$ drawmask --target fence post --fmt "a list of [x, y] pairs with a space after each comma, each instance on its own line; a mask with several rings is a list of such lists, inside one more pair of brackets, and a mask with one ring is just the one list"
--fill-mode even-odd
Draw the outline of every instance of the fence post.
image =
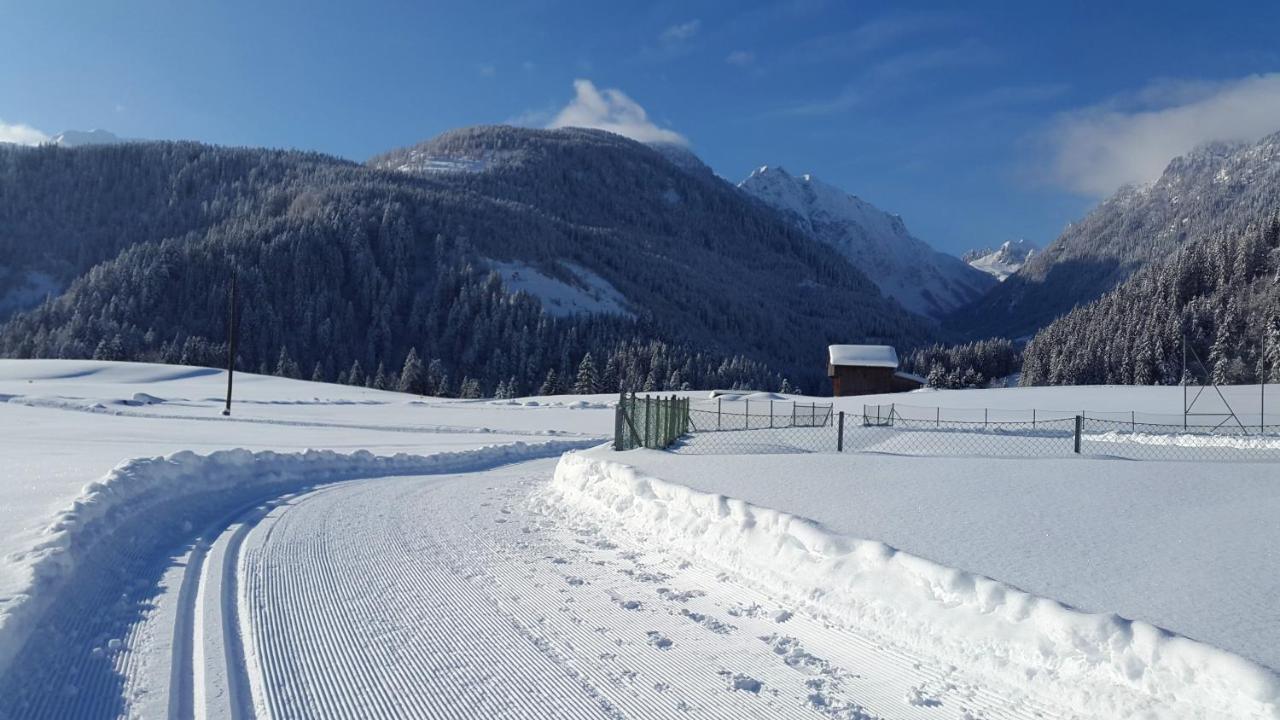
[[650, 418], [652, 414], [651, 396], [647, 394], [645, 401], [645, 424], [644, 445], [645, 449], [650, 447]]
[[940, 406], [936, 408], [936, 427], [940, 429]]
[[770, 398], [769, 405], [769, 427], [772, 429], [774, 425], [774, 401]]
[[989, 418], [989, 409], [984, 407], [984, 432], [988, 428]]
[[673, 394], [668, 404], [668, 412], [669, 418], [667, 427], [668, 427], [667, 447], [673, 444], [676, 436], [676, 426], [677, 418], [675, 413], [677, 402], [677, 397]]
[[844, 425], [845, 415], [844, 411], [840, 411], [838, 415], [838, 425], [837, 448], [837, 452], [843, 452], [843, 447]]
[[1136, 411], [1131, 410], [1131, 433], [1136, 435]]
[[1081, 444], [1083, 420], [1084, 419], [1082, 415], [1077, 415], [1075, 418], [1074, 441], [1074, 454], [1081, 454]]
[[744, 408], [745, 424], [744, 429], [749, 429], [750, 416], [749, 407], [749, 399], [744, 400]]
[[1032, 412], [1032, 424], [1034, 430], [1036, 426], [1036, 411], [1033, 407]]
[[615, 414], [615, 427], [614, 450], [619, 451], [624, 449], [623, 433], [624, 431], [624, 423], [623, 416], [625, 412], [625, 393], [621, 393], [618, 405]]
[[796, 404], [793, 399], [792, 405], [793, 404], [792, 427], [796, 427]]
[[721, 430], [721, 424], [722, 406], [723, 396], [717, 398], [717, 431]]

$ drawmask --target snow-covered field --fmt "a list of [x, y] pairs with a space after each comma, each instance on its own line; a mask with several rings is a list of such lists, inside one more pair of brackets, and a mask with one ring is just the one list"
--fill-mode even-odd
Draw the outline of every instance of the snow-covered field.
[[[232, 418], [219, 416], [226, 375], [209, 369], [76, 361], [0, 361], [0, 717], [440, 717], [1279, 718], [1280, 489], [1277, 465], [818, 454], [729, 456], [592, 449], [614, 426], [609, 397], [562, 397], [500, 402], [447, 400], [239, 374]], [[963, 408], [1180, 412], [1180, 389], [1057, 388], [924, 393], [839, 400], [838, 410], [881, 401]]]

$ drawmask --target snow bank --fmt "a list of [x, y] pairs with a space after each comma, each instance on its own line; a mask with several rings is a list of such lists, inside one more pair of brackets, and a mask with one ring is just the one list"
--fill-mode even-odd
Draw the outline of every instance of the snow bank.
[[1280, 437], [1270, 436], [1260, 436], [1214, 435], [1190, 433], [1182, 434], [1158, 434], [1109, 431], [1111, 432], [1085, 435], [1085, 439], [1090, 442], [1121, 443], [1173, 447], [1242, 449], [1247, 450], [1280, 450]]
[[1086, 613], [987, 578], [948, 568], [879, 543], [834, 534], [813, 521], [640, 475], [631, 466], [572, 453], [564, 455], [541, 501], [564, 512], [585, 514], [607, 527], [642, 536], [714, 564], [827, 617], [878, 636], [888, 643], [1069, 702], [1086, 717], [1115, 717], [1153, 714], [1162, 717], [1280, 717], [1280, 678], [1267, 669], [1230, 653], [1119, 615]]
[[567, 440], [530, 444], [519, 442], [470, 450], [423, 455], [377, 456], [365, 450], [347, 454], [324, 450], [288, 453], [234, 449], [203, 455], [185, 451], [163, 457], [141, 458], [124, 461], [101, 479], [86, 486], [72, 504], [54, 517], [36, 546], [2, 560], [29, 578], [25, 590], [0, 600], [0, 676], [4, 672], [58, 592], [74, 590], [74, 577], [91, 555], [113, 545], [142, 547], [163, 525], [179, 524], [185, 538], [233, 509], [320, 484], [355, 478], [469, 471], [501, 464], [553, 455], [598, 444], [598, 440]]

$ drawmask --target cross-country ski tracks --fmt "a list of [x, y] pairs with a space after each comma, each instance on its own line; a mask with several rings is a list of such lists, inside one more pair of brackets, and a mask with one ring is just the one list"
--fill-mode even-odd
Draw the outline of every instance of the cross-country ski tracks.
[[277, 717], [677, 717], [960, 718], [1055, 717], [1025, 700], [966, 678], [958, 669], [940, 667], [780, 606], [774, 600], [717, 573], [627, 542], [529, 510], [524, 498], [553, 469], [548, 461], [429, 481], [410, 477], [353, 482], [309, 493], [273, 510], [245, 536], [242, 557], [245, 641], [258, 711]]
[[221, 519], [200, 530], [157, 508], [157, 527], [97, 558], [48, 612], [52, 619], [0, 688], [0, 717], [310, 717], [543, 718], [644, 717], [987, 718], [1056, 717], [1021, 698], [815, 619], [731, 578], [560, 513], [543, 514], [526, 502], [531, 491], [550, 476], [554, 461], [540, 461], [474, 473], [353, 480], [277, 498], [227, 505]]

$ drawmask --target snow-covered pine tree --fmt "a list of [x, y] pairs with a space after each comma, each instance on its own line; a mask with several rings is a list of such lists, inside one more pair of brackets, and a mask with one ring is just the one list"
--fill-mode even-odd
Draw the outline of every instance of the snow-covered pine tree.
[[542, 384], [539, 389], [538, 395], [552, 395], [559, 394], [560, 390], [560, 384], [555, 369], [550, 368]]
[[397, 383], [396, 389], [401, 392], [421, 395], [425, 393], [426, 369], [415, 348], [411, 347], [406, 358]]
[[477, 399], [483, 396], [478, 379], [468, 377], [464, 377], [459, 390], [459, 397], [465, 399]]
[[587, 353], [583, 357], [578, 367], [577, 377], [573, 389], [574, 394], [595, 394], [599, 392], [599, 383], [591, 353]]
[[296, 361], [294, 361], [288, 352], [287, 347], [282, 344], [274, 373], [277, 376], [294, 379], [301, 379], [301, 370]]

